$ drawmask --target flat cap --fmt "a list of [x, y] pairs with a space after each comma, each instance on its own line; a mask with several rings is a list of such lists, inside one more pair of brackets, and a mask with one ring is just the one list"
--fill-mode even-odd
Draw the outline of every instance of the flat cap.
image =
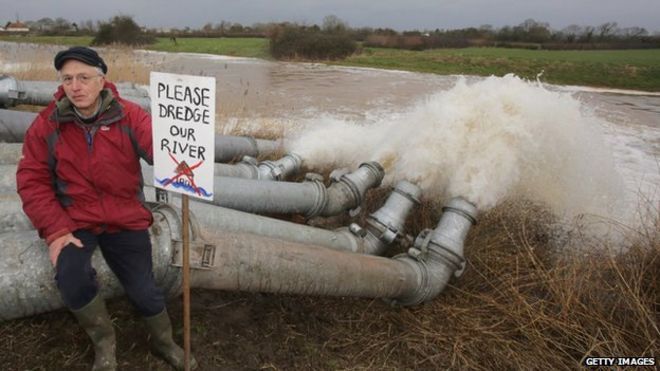
[[57, 71], [61, 69], [65, 61], [72, 59], [77, 60], [91, 66], [101, 68], [104, 74], [107, 73], [107, 66], [104, 61], [95, 50], [81, 46], [75, 46], [65, 50], [58, 52], [54, 60], [54, 65]]

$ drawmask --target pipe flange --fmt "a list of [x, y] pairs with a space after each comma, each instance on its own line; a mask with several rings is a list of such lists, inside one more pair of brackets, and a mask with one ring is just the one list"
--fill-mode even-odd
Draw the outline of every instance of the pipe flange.
[[427, 257], [429, 259], [439, 260], [445, 263], [445, 265], [451, 269], [454, 274], [458, 271], [462, 271], [465, 261], [463, 257], [457, 254], [449, 249], [444, 247], [433, 240], [430, 240], [427, 246], [428, 250]]
[[376, 184], [374, 184], [374, 187], [378, 187], [380, 186], [385, 175], [385, 171], [381, 164], [375, 161], [369, 161], [371, 162], [366, 162], [359, 165], [359, 168], [363, 167], [367, 167], [368, 169], [372, 171], [372, 172], [378, 180]]
[[255, 138], [248, 136], [243, 136], [250, 144], [251, 145], [253, 150], [252, 153], [259, 155], [259, 149], [257, 141]]
[[418, 205], [420, 204], [421, 189], [416, 185], [404, 180], [397, 183], [393, 191], [411, 201], [413, 204]]
[[329, 177], [332, 182], [335, 183], [342, 181], [345, 176], [346, 175], [350, 173], [350, 169], [346, 168], [338, 168], [340, 169], [335, 169], [330, 173]]
[[328, 192], [324, 184], [321, 181], [316, 180], [312, 181], [307, 181], [313, 184], [317, 188], [315, 193], [317, 196], [314, 201], [314, 205], [313, 205], [305, 216], [308, 219], [318, 215], [325, 209], [329, 201]]
[[246, 156], [243, 156], [240, 162], [243, 163], [248, 164], [253, 166], [257, 166], [258, 162], [256, 158], [252, 156], [244, 155]]
[[351, 180], [349, 176], [343, 174], [338, 182], [345, 185], [348, 189], [353, 197], [354, 204], [349, 206], [352, 206], [353, 208], [358, 207], [362, 204], [363, 198], [359, 188], [357, 184]]
[[372, 215], [367, 218], [367, 224], [375, 229], [379, 233], [378, 239], [387, 245], [391, 244], [399, 235], [399, 231], [392, 227], [383, 223]]
[[443, 213], [447, 211], [451, 211], [464, 217], [471, 222], [472, 226], [477, 224], [477, 207], [472, 203], [460, 197], [455, 197], [450, 200], [447, 205], [442, 208]]

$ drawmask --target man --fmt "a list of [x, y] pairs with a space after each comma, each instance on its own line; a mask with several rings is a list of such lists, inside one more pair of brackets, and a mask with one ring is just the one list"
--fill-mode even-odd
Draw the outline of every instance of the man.
[[[183, 369], [183, 350], [173, 342], [171, 324], [165, 306], [164, 295], [156, 285], [152, 270], [152, 255], [148, 229], [152, 222], [152, 213], [145, 207], [139, 156], [152, 163], [152, 136], [150, 115], [135, 104], [119, 97], [116, 87], [106, 80], [107, 66], [95, 50], [84, 47], [74, 47], [57, 53], [54, 62], [61, 85], [48, 107], [41, 111], [26, 133], [23, 148], [23, 154], [17, 169], [17, 187], [25, 212], [46, 242], [50, 258], [56, 272], [55, 279], [63, 300], [92, 340], [95, 352], [93, 370], [116, 370], [114, 330], [95, 278], [96, 273], [89, 260], [98, 245], [105, 260], [123, 286], [129, 300], [144, 317], [153, 351], [178, 369]], [[197, 363], [191, 358], [191, 367]]]

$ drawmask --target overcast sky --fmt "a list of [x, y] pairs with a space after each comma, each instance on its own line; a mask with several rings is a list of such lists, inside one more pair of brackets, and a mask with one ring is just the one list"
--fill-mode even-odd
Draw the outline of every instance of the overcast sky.
[[140, 25], [151, 27], [201, 28], [206, 22], [217, 23], [223, 20], [248, 25], [259, 22], [291, 21], [310, 24], [320, 24], [324, 16], [332, 14], [347, 22], [351, 27], [390, 27], [398, 30], [423, 29], [452, 29], [489, 24], [498, 27], [506, 25], [516, 25], [529, 18], [548, 23], [555, 29], [561, 29], [571, 24], [596, 26], [614, 20], [620, 27], [642, 26], [650, 32], [660, 31], [660, 0], [397, 0], [285, 0], [116, 0], [94, 1], [70, 0], [0, 0], [0, 25], [18, 17], [22, 20], [35, 20], [45, 17], [62, 17], [73, 22], [88, 20], [105, 20], [120, 13], [133, 16]]

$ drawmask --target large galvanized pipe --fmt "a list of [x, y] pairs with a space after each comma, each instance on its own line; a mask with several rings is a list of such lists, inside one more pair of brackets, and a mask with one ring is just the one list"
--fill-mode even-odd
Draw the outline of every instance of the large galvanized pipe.
[[5, 193], [0, 195], [0, 234], [10, 232], [35, 230], [31, 222], [23, 212], [21, 200], [16, 193]]
[[[363, 228], [354, 223], [348, 228], [342, 228], [332, 231], [255, 215], [193, 201], [190, 207], [198, 220], [209, 228], [232, 232], [256, 234], [306, 244], [322, 246], [333, 249], [380, 256], [402, 233], [405, 220], [415, 203], [415, 199], [410, 197], [418, 195], [419, 188], [407, 182], [400, 182], [382, 207], [367, 218], [367, 226]], [[3, 212], [0, 216], [0, 233], [12, 231], [33, 229], [31, 222], [23, 213], [20, 199], [16, 193], [0, 194]], [[151, 187], [145, 187], [146, 200], [155, 201], [155, 190]], [[171, 200], [177, 205], [180, 198], [176, 196]], [[10, 187], [15, 188], [15, 183], [11, 178]]]
[[[375, 212], [368, 216], [366, 221], [365, 248], [364, 253], [372, 255], [382, 255], [389, 246], [398, 238], [403, 236], [403, 232], [406, 219], [411, 210], [420, 203], [419, 199], [421, 194], [421, 189], [412, 183], [405, 181], [399, 181], [383, 206]], [[353, 223], [350, 228], [357, 228]]]
[[412, 266], [420, 273], [422, 282], [428, 282], [428, 284], [421, 285], [416, 291], [401, 297], [393, 298], [395, 303], [402, 305], [416, 305], [433, 299], [443, 290], [452, 276], [460, 276], [465, 268], [464, 251], [464, 242], [470, 227], [477, 223], [477, 207], [463, 198], [458, 197], [450, 200], [443, 210], [443, 214], [437, 226], [433, 231], [425, 230], [416, 238], [414, 247], [409, 250], [408, 254], [397, 256], [396, 259]]
[[350, 296], [379, 298], [394, 297], [401, 297], [416, 290], [420, 283], [416, 272], [408, 266], [392, 259], [344, 252], [252, 235], [224, 234], [209, 236], [209, 240], [216, 245], [214, 264], [213, 269], [193, 271], [191, 275], [191, 286], [200, 288], [311, 295]]
[[278, 151], [283, 147], [281, 141], [258, 139], [246, 136], [236, 136], [216, 135], [215, 140], [215, 162], [229, 162], [246, 156], [257, 157], [274, 153]]
[[280, 182], [265, 182], [252, 179], [247, 179], [224, 177], [215, 177], [213, 204], [238, 210], [258, 213], [303, 214], [308, 217], [319, 216], [332, 216], [360, 206], [368, 189], [379, 186], [384, 176], [384, 172], [381, 166], [375, 162], [361, 164], [359, 169], [352, 173], [344, 175], [337, 181], [327, 188], [319, 181], [311, 181], [302, 183]]
[[[383, 207], [368, 217], [367, 225], [364, 229], [355, 223], [347, 228], [340, 228], [332, 231], [261, 216], [215, 206], [193, 200], [190, 203], [190, 208], [201, 225], [206, 229], [240, 233], [247, 233], [304, 244], [321, 246], [331, 249], [373, 255], [381, 255], [394, 242], [395, 238], [403, 234], [403, 229], [406, 217], [415, 205], [415, 199], [409, 197], [411, 193], [414, 197], [420, 192], [418, 187], [408, 182], [400, 182], [388, 199]], [[148, 200], [155, 200], [155, 193], [152, 188], [147, 188], [146, 196]], [[175, 194], [172, 200], [176, 205], [180, 199]], [[405, 196], [401, 194], [405, 192], [411, 192]]]
[[[346, 229], [340, 229], [336, 231], [327, 230], [266, 217], [221, 207], [206, 203], [199, 202], [193, 199], [189, 204], [190, 209], [204, 230], [214, 230], [228, 232], [252, 234], [310, 245], [322, 246], [330, 249], [357, 252], [365, 252], [360, 238]], [[145, 195], [148, 201], [155, 200], [154, 188], [145, 187]], [[180, 196], [171, 193], [171, 204], [180, 204]]]
[[[195, 238], [191, 251], [192, 264], [199, 269], [193, 271], [191, 281], [193, 287], [233, 290], [316, 295], [328, 295], [390, 298], [396, 303], [404, 305], [418, 304], [432, 299], [440, 293], [462, 262], [463, 239], [474, 221], [474, 206], [461, 199], [455, 199], [448, 205], [436, 230], [417, 239], [425, 240], [407, 254], [391, 259], [344, 252], [252, 235], [237, 235], [220, 232], [208, 224], [205, 234], [206, 240], [201, 243]], [[0, 234], [0, 288], [4, 298], [0, 303], [0, 320], [7, 320], [61, 308], [63, 304], [55, 287], [45, 245], [33, 231]], [[154, 248], [154, 272], [158, 283], [171, 293], [178, 293], [180, 286], [180, 270], [170, 264], [180, 256], [180, 214], [170, 207], [163, 205], [154, 210], [154, 224], [150, 230]], [[105, 297], [119, 294], [122, 290], [97, 253], [94, 260]]]
[[[48, 105], [51, 101], [60, 84], [58, 81], [36, 81], [18, 80], [13, 77], [4, 75], [0, 75], [0, 107], [13, 107], [20, 104], [44, 106]], [[133, 83], [116, 83], [117, 90], [123, 98], [136, 103], [147, 110], [150, 109], [150, 100], [148, 90]]]
[[7, 110], [0, 109], [0, 142], [19, 143], [23, 142], [24, 136], [27, 129], [37, 115], [36, 113], [19, 111]]
[[[360, 206], [368, 189], [379, 186], [385, 174], [381, 166], [375, 162], [361, 164], [359, 169], [352, 173], [345, 174], [328, 188], [319, 180], [300, 183], [284, 182], [264, 182], [259, 180], [219, 176], [214, 179], [214, 199], [211, 203], [220, 206], [238, 210], [256, 213], [289, 214], [303, 214], [308, 217], [319, 216], [332, 216]], [[152, 185], [152, 175], [148, 168], [144, 176], [146, 184]]]
[[192, 275], [192, 283], [194, 287], [229, 290], [315, 295], [352, 296], [379, 298], [390, 298], [395, 304], [406, 305], [420, 304], [435, 298], [445, 287], [450, 278], [459, 268], [462, 258], [463, 240], [474, 220], [475, 207], [462, 199], [453, 199], [449, 204], [430, 240], [426, 245], [419, 245], [424, 250], [411, 250], [412, 254], [405, 254], [392, 259], [359, 254], [353, 254], [321, 248], [313, 249], [309, 246], [251, 235], [213, 234], [207, 236], [216, 246], [213, 268], [206, 270], [195, 270]]
[[6, 165], [17, 164], [22, 154], [22, 143], [0, 143], [0, 165]]
[[[32, 315], [63, 308], [64, 306], [53, 278], [54, 272], [49, 259], [46, 245], [34, 231], [22, 231], [0, 234], [0, 291], [2, 295], [0, 302], [0, 320], [8, 320]], [[153, 259], [154, 275], [158, 284], [171, 295], [178, 294], [180, 290], [180, 269], [170, 264], [174, 254], [172, 240], [177, 235], [176, 228], [180, 228], [177, 219], [176, 213], [164, 208], [153, 213], [156, 219], [150, 230], [153, 247]], [[97, 276], [102, 288], [101, 294], [106, 298], [122, 294], [121, 286], [102, 258], [98, 248], [92, 260], [97, 272]]]
[[[279, 151], [282, 144], [278, 141], [259, 139], [249, 137], [237, 136], [216, 135], [215, 140], [215, 162], [227, 162], [247, 156], [257, 157], [271, 154]], [[26, 130], [36, 117], [36, 113], [0, 109], [0, 142], [8, 142], [15, 143], [22, 142]]]

